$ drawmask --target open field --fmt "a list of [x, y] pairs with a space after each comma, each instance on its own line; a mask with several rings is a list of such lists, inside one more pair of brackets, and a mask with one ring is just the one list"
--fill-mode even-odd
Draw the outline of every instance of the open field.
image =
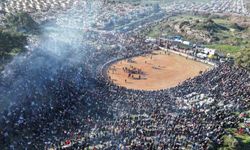
[[[211, 68], [211, 66], [195, 61], [186, 58], [172, 53], [166, 53], [163, 51], [155, 51], [154, 53], [143, 56], [136, 57], [129, 60], [128, 59], [117, 62], [111, 65], [108, 70], [108, 75], [112, 81], [116, 84], [130, 89], [149, 90], [157, 90], [169, 88], [177, 86], [180, 83], [190, 78], [197, 76], [201, 71], [205, 71]], [[133, 74], [133, 77], [128, 77], [129, 73], [123, 70], [124, 68], [132, 68], [141, 69], [142, 73], [140, 74]]]

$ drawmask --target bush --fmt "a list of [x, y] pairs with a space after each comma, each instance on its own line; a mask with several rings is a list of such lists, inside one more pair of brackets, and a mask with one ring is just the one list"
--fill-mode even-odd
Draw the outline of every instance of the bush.
[[12, 51], [12, 50], [17, 48], [21, 49], [25, 48], [24, 47], [27, 43], [27, 41], [26, 36], [20, 33], [10, 31], [6, 31], [0, 30], [0, 52], [3, 53], [8, 53]]
[[236, 59], [236, 63], [240, 66], [249, 70], [250, 70], [250, 49], [246, 49], [242, 51], [238, 53], [237, 52]]
[[33, 20], [31, 16], [27, 13], [21, 12], [23, 13], [11, 14], [7, 15], [4, 21], [5, 21], [5, 24], [8, 29], [11, 29], [17, 32], [34, 33], [39, 31], [39, 24]]

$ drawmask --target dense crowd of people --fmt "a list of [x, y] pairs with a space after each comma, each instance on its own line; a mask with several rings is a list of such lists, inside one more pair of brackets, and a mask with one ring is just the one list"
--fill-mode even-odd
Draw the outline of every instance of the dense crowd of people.
[[101, 32], [90, 29], [84, 33], [82, 47], [77, 47], [72, 51], [66, 52], [73, 47], [67, 43], [62, 43], [58, 49], [65, 50], [66, 56], [62, 59], [58, 59], [50, 53], [44, 51], [45, 46], [36, 46], [36, 49], [27, 56], [20, 57], [10, 64], [4, 72], [0, 79], [0, 85], [1, 106], [5, 107], [0, 116], [0, 149], [60, 149], [64, 148], [85, 149], [156, 149], [206, 149], [222, 144], [222, 137], [226, 132], [226, 128], [237, 127], [239, 119], [234, 113], [238, 111], [243, 111], [249, 109], [250, 91], [250, 73], [243, 69], [228, 63], [220, 64], [216, 67], [171, 89], [152, 91], [144, 91], [127, 89], [108, 82], [102, 72], [102, 65], [113, 59], [120, 59], [152, 52], [155, 48], [154, 44], [147, 42], [142, 33], [153, 25], [148, 23], [144, 28], [130, 30], [129, 34], [123, 33]]
[[120, 87], [107, 85], [109, 90], [107, 97], [111, 103], [110, 108], [115, 115], [113, 121], [108, 120], [101, 123], [93, 124], [93, 128], [88, 133], [84, 132], [80, 137], [78, 132], [67, 138], [71, 140], [72, 146], [76, 148], [84, 148], [88, 147], [94, 149], [173, 149], [189, 148], [192, 149], [206, 149], [213, 146], [222, 144], [222, 136], [226, 133], [225, 128], [236, 128], [239, 121], [239, 117], [235, 116], [234, 112], [249, 109], [249, 83], [249, 74], [245, 70], [226, 64], [224, 64], [212, 70], [193, 79], [187, 80], [183, 84], [171, 89], [150, 92], [130, 90]]
[[[143, 46], [150, 47], [150, 45], [137, 43], [137, 49], [126, 48], [118, 52], [115, 49], [99, 50], [89, 46], [85, 60], [82, 64], [75, 66], [68, 65], [58, 69], [55, 75], [47, 76], [47, 66], [37, 69], [35, 75], [38, 79], [26, 79], [24, 84], [19, 85], [9, 94], [20, 93], [15, 96], [18, 101], [9, 106], [1, 115], [1, 146], [12, 148], [39, 148], [43, 147], [50, 148], [60, 148], [69, 146], [80, 149], [89, 147], [94, 149], [115, 149], [119, 148], [128, 149], [178, 149], [182, 148], [205, 149], [212, 145], [220, 145], [222, 135], [225, 134], [225, 128], [230, 127], [236, 127], [238, 119], [233, 113], [237, 111], [249, 108], [249, 73], [243, 69], [227, 64], [223, 64], [193, 79], [187, 80], [182, 84], [172, 89], [150, 92], [126, 89], [122, 87], [118, 87], [100, 78], [95, 68], [112, 58], [133, 56], [139, 52], [145, 53]], [[28, 70], [32, 64], [25, 64], [26, 70], [17, 70], [16, 74], [35, 73]], [[42, 86], [40, 88], [30, 87], [36, 85]], [[29, 92], [21, 92], [25, 90], [29, 90]], [[39, 83], [42, 79], [44, 83]]]

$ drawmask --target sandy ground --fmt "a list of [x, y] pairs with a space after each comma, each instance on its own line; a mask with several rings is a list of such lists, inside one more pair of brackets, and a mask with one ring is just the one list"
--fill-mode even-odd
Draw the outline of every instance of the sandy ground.
[[[143, 56], [135, 57], [131, 59], [133, 62], [127, 60], [129, 59], [119, 61], [109, 66], [108, 71], [107, 69], [107, 74], [111, 81], [120, 86], [125, 87], [129, 89], [152, 90], [166, 89], [172, 87], [174, 87], [186, 80], [195, 76], [199, 75], [200, 71], [206, 71], [213, 67], [196, 61], [191, 60], [181, 56], [171, 53], [166, 53], [163, 51], [156, 51], [152, 54], [148, 54]], [[139, 74], [133, 74], [134, 78], [128, 77], [128, 73], [124, 71], [124, 67], [130, 68], [132, 67], [143, 70], [143, 74], [140, 75], [142, 79], [139, 79]]]

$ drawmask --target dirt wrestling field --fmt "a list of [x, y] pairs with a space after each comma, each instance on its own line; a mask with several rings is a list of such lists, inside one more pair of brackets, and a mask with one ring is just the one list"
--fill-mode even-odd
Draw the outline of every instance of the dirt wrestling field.
[[202, 72], [209, 70], [212, 66], [207, 65], [196, 61], [191, 60], [181, 56], [175, 54], [162, 51], [155, 51], [154, 53], [141, 56], [135, 57], [131, 59], [122, 60], [110, 65], [107, 70], [107, 74], [110, 80], [116, 84], [125, 87], [129, 89], [150, 90], [156, 90], [165, 89], [176, 86], [186, 80], [194, 77], [198, 75]]

